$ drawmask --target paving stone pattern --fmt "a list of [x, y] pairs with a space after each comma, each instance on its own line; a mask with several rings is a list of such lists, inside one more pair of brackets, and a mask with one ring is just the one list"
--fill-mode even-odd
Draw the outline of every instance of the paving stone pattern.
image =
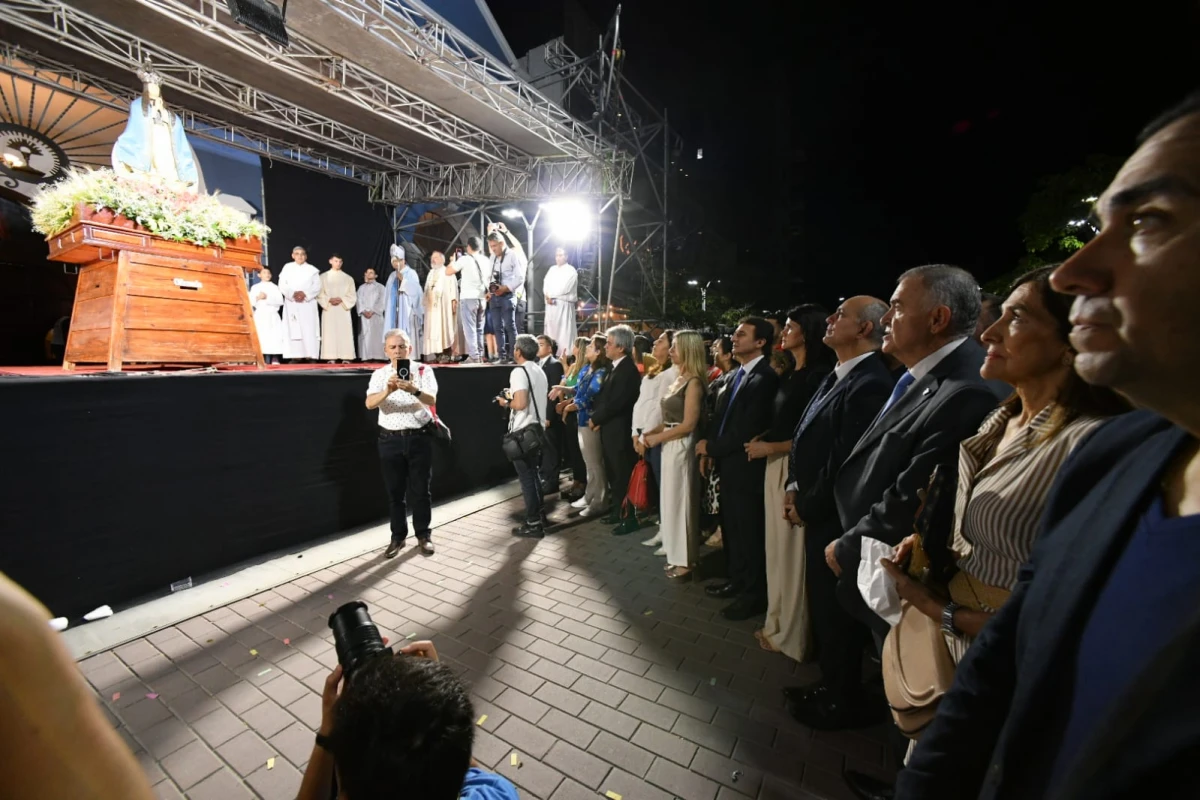
[[[475, 758], [515, 782], [524, 800], [576, 800], [616, 792], [626, 800], [852, 799], [839, 774], [847, 766], [886, 778], [894, 773], [883, 730], [832, 734], [811, 732], [785, 714], [780, 687], [814, 679], [813, 668], [760, 650], [753, 639], [754, 622], [728, 623], [717, 613], [724, 603], [707, 598], [699, 585], [675, 585], [662, 578], [662, 561], [639, 544], [644, 535], [613, 537], [601, 523], [584, 524], [535, 542], [510, 537], [520, 499], [477, 512], [436, 530], [437, 555], [424, 559], [411, 547], [389, 562], [380, 551], [348, 561], [84, 660], [79, 664], [113, 722], [147, 772], [159, 798], [291, 800], [296, 795], [320, 717], [319, 691], [336, 658], [326, 618], [342, 603], [362, 598], [387, 637], [397, 643], [410, 636], [433, 639], [443, 659], [471, 683], [477, 716], [488, 715], [477, 731]], [[509, 765], [515, 751], [521, 766]]]

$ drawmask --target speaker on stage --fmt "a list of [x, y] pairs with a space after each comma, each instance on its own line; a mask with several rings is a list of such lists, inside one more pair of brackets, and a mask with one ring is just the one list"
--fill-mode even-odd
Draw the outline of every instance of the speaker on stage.
[[289, 39], [285, 24], [287, 0], [283, 0], [282, 8], [266, 0], [226, 0], [228, 6], [235, 22], [259, 33], [283, 47], [289, 46]]

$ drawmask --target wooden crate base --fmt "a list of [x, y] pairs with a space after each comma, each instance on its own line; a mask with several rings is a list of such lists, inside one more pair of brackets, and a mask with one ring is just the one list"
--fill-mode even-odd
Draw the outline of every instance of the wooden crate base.
[[81, 267], [64, 362], [66, 370], [78, 364], [105, 364], [111, 372], [135, 364], [207, 365], [232, 362], [264, 364], [245, 281], [246, 249], [231, 254], [227, 262], [218, 248], [196, 248], [189, 254], [187, 246], [172, 242], [157, 253], [153, 244], [160, 240], [143, 238], [137, 249], [102, 249], [93, 238], [75, 234], [81, 252], [99, 258]]

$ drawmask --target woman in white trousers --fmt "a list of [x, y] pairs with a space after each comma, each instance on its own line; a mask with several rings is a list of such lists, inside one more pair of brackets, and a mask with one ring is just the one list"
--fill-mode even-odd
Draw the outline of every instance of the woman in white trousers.
[[666, 574], [669, 579], [680, 582], [691, 580], [698, 542], [700, 516], [699, 499], [699, 483], [694, 454], [706, 387], [707, 369], [703, 339], [696, 331], [680, 331], [675, 336], [669, 355], [677, 371], [677, 376], [662, 398], [663, 423], [644, 437], [647, 447], [662, 445], [662, 478], [660, 500], [660, 533], [667, 560]]

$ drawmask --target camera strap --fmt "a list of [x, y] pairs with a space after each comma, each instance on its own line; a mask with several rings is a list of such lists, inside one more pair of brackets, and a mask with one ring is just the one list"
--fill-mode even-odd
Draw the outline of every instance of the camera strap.
[[[529, 387], [529, 391], [530, 399], [533, 404], [535, 412], [535, 423], [541, 426], [542, 422], [541, 412], [536, 397], [533, 392], [532, 382], [528, 372], [523, 364], [521, 368]], [[509, 429], [510, 433], [513, 429], [513, 416], [510, 411]]]

